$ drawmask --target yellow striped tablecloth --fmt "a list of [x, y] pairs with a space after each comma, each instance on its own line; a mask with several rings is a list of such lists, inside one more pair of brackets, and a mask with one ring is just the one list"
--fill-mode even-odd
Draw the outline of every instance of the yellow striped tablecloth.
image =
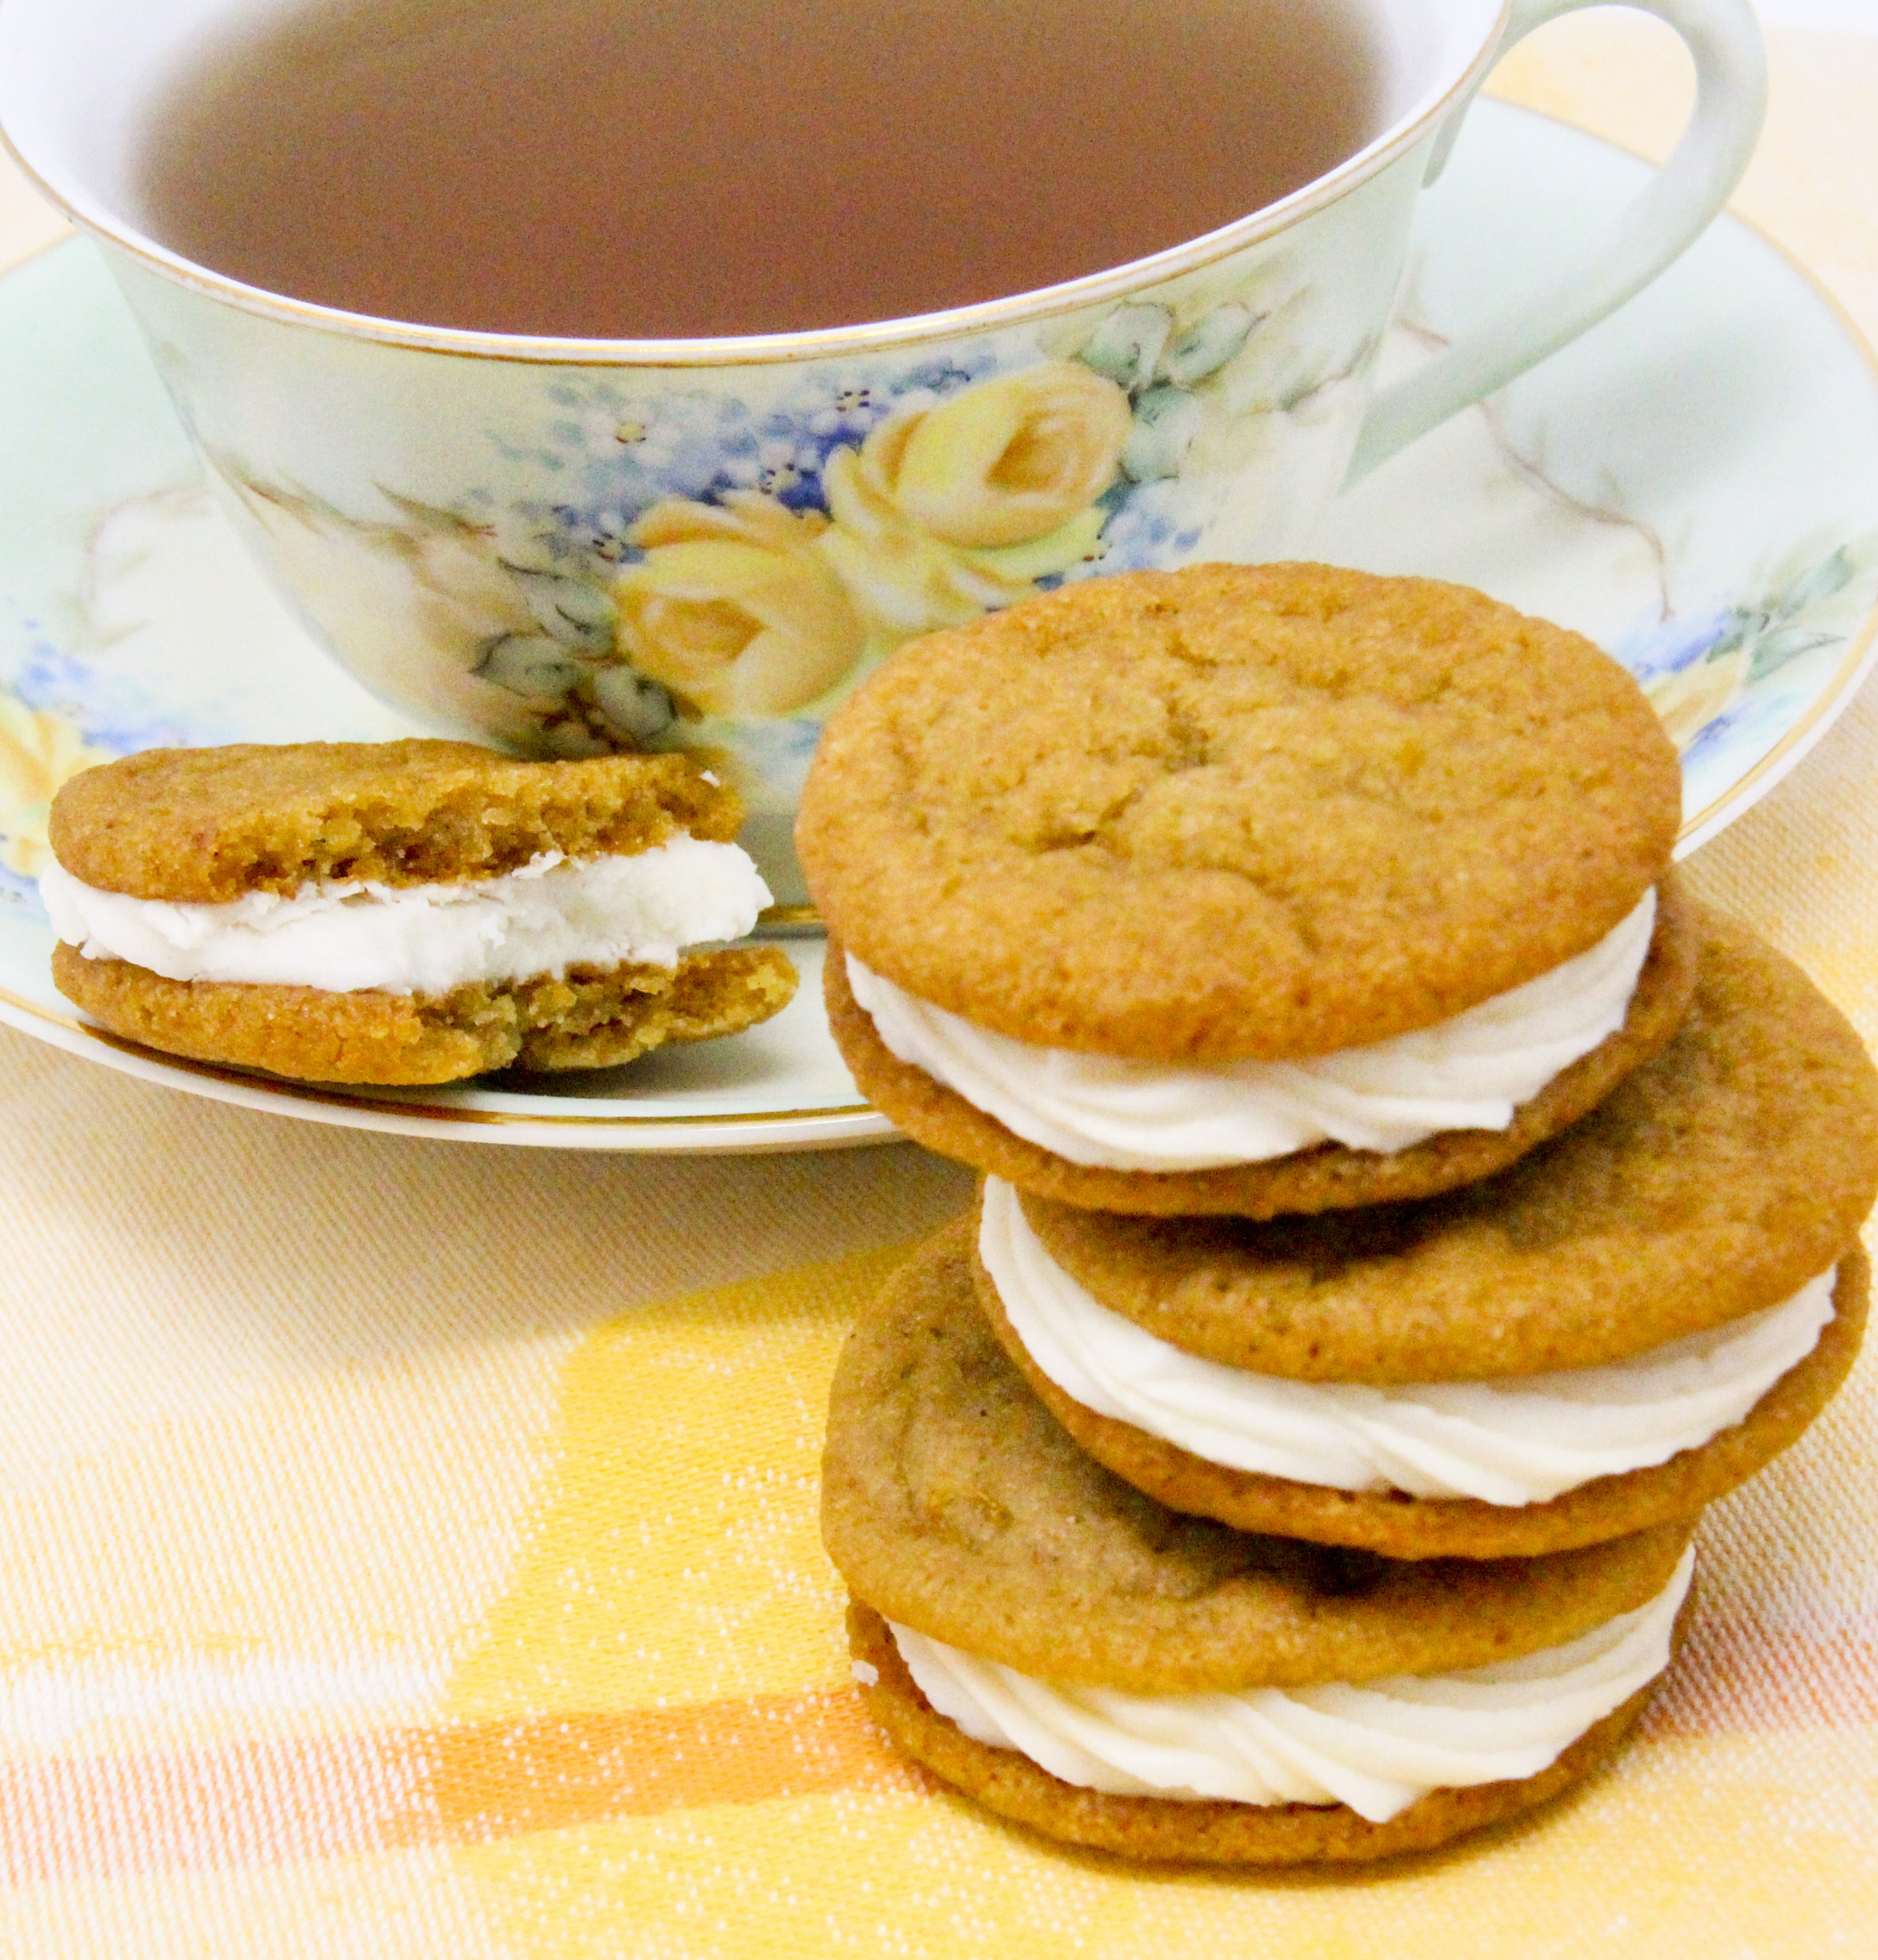
[[[683, 1161], [472, 1148], [298, 1125], [141, 1086], [0, 1030], [0, 1953], [40, 1960], [756, 1960], [819, 1955], [1098, 1960], [1161, 1953], [1341, 1960], [1858, 1955], [1878, 1951], [1878, 1384], [1872, 1361], [1805, 1442], [1710, 1517], [1704, 1600], [1691, 1650], [1621, 1765], [1544, 1815], [1442, 1854], [1353, 1877], [1146, 1872], [1051, 1848], [985, 1818], [897, 1762], [870, 1730], [847, 1676], [838, 1586], [815, 1536], [815, 1472], [828, 1377], [848, 1318], [910, 1242], [964, 1202], [964, 1174], [905, 1146], [825, 1156]], [[1698, 855], [1692, 881], [1806, 964], [1870, 1039], [1878, 1038], [1878, 697], [1867, 697], [1778, 792]], [[1878, 323], [1878, 42], [1848, 32], [1863, 0], [1798, 2], [1796, 27], [1774, 26], [1774, 122], [1740, 204], [1808, 261], [1871, 333]], [[1680, 113], [1680, 55], [1654, 27], [1597, 15], [1553, 30], [1502, 70], [1501, 90], [1649, 149]], [[11, 183], [0, 183], [0, 260], [18, 255], [54, 223]]]

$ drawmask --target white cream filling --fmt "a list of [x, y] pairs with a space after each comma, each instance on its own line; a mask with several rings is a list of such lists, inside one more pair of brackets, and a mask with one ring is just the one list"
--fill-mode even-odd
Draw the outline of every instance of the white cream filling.
[[524, 980], [578, 966], [674, 965], [684, 947], [738, 939], [749, 932], [771, 896], [750, 858], [737, 845], [683, 836], [636, 854], [571, 861], [550, 851], [514, 873], [489, 879], [403, 887], [353, 880], [311, 884], [289, 897], [263, 891], [223, 904], [152, 901], [90, 887], [55, 863], [41, 875], [40, 892], [57, 936], [91, 958], [116, 957], [175, 980], [299, 985], [329, 991], [443, 995], [463, 984]]
[[1572, 1642], [1513, 1661], [1446, 1674], [1393, 1677], [1301, 1688], [1145, 1696], [1107, 1689], [1047, 1684], [889, 1623], [910, 1675], [934, 1709], [978, 1742], [1016, 1750], [1066, 1783], [1107, 1792], [1189, 1802], [1223, 1799], [1256, 1805], [1344, 1804], [1373, 1823], [1384, 1823], [1430, 1791], [1533, 1777], [1668, 1665], [1672, 1629], [1693, 1573], [1691, 1548], [1662, 1594]]
[[1302, 1060], [1181, 1066], [1037, 1047], [991, 1031], [910, 995], [848, 956], [849, 986], [891, 1054], [925, 1072], [1018, 1135], [1079, 1165], [1163, 1173], [1269, 1161], [1329, 1140], [1357, 1149], [1393, 1153], [1447, 1130], [1505, 1130], [1518, 1107], [1623, 1025], [1655, 928], [1654, 890], [1598, 945], [1536, 978], [1435, 1025], [1379, 1043]]
[[1811, 1352], [1833, 1314], [1834, 1271], [1819, 1276], [1786, 1302], [1611, 1364], [1530, 1376], [1390, 1386], [1301, 1381], [1250, 1373], [1186, 1353], [1102, 1305], [1053, 1260], [1027, 1223], [1013, 1187], [994, 1178], [985, 1183], [979, 1250], [1018, 1338], [1042, 1373], [1079, 1404], [1224, 1466], [1349, 1491], [1400, 1490], [1421, 1498], [1471, 1498], [1509, 1508], [1544, 1501], [1595, 1478], [1661, 1463], [1741, 1421], [1775, 1382]]

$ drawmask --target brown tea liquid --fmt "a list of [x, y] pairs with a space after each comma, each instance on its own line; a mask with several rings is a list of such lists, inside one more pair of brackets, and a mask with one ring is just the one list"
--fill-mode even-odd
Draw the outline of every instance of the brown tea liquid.
[[900, 317], [1026, 291], [1123, 263], [1210, 231], [1306, 183], [1362, 145], [1377, 125], [1380, 82], [1372, 28], [1354, 0], [316, 0], [263, 34], [223, 48], [175, 84], [154, 113], [142, 165], [144, 220], [152, 234], [191, 259], [264, 289], [364, 314], [465, 328], [586, 337], [686, 337], [806, 329]]

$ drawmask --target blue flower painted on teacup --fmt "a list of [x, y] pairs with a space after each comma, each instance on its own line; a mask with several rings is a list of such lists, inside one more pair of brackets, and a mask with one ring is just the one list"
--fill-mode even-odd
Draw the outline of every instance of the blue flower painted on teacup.
[[809, 432], [838, 443], [861, 440], [893, 407], [893, 391], [860, 375], [830, 377], [825, 399], [808, 410], [805, 420]]
[[1163, 479], [1146, 483], [1118, 485], [1103, 501], [1108, 509], [1102, 536], [1102, 554], [1086, 567], [1106, 573], [1162, 567], [1190, 559], [1198, 547], [1202, 528], [1177, 480]]
[[764, 434], [748, 403], [704, 390], [645, 395], [606, 377], [558, 379], [545, 390], [548, 413], [524, 435], [493, 430], [490, 443], [507, 460], [530, 463], [552, 489], [533, 506], [543, 542], [551, 551], [567, 541], [556, 533], [623, 512], [626, 522], [652, 503], [673, 496], [701, 497], [731, 484], [728, 469], [756, 456]]
[[1769, 574], [1766, 588], [1756, 597], [1716, 605], [1688, 616], [1671, 618], [1628, 639], [1615, 652], [1643, 685], [1677, 748], [1688, 759], [1726, 739], [1744, 739], [1749, 717], [1737, 710], [1749, 697], [1762, 695], [1772, 678], [1798, 658], [1842, 645], [1866, 608], [1872, 573], [1878, 569], [1878, 537], [1866, 537], [1824, 550], [1791, 554]]
[[716, 504], [730, 494], [756, 491], [797, 511], [828, 511], [825, 470], [831, 456], [860, 446], [882, 422], [916, 400], [937, 400], [989, 377], [998, 365], [991, 351], [982, 348], [915, 358], [897, 367], [807, 373], [759, 410], [740, 400], [701, 393], [641, 397], [606, 379], [558, 382], [548, 392], [555, 410], [527, 442], [498, 435], [494, 443], [505, 456], [532, 461], [560, 483], [555, 494], [521, 507], [521, 514], [535, 523], [537, 546], [552, 563], [586, 564], [597, 576], [632, 555], [628, 534], [640, 513], [674, 498]]

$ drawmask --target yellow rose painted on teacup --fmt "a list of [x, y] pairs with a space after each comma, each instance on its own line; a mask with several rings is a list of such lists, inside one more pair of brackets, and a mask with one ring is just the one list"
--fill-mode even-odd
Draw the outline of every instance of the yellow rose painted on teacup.
[[1106, 378], [1076, 363], [1057, 361], [980, 383], [936, 407], [901, 413], [880, 425], [864, 444], [861, 466], [904, 512], [937, 538], [968, 548], [992, 548], [1028, 542], [1054, 531], [1087, 509], [1113, 482], [1129, 426], [1125, 394]]
[[939, 540], [910, 518], [861, 467], [856, 450], [834, 452], [825, 471], [824, 485], [834, 521], [820, 546], [864, 615], [877, 650], [885, 652], [923, 632], [971, 622], [988, 610], [1008, 606], [1034, 593], [1037, 577], [1065, 570], [1099, 550], [1102, 512], [1093, 508], [1039, 542], [994, 550], [968, 550]]
[[861, 656], [867, 631], [838, 577], [816, 548], [829, 523], [820, 513], [796, 513], [762, 493], [730, 492], [720, 506], [671, 498], [652, 505], [634, 524], [628, 536], [646, 555], [613, 582], [619, 652], [696, 714], [720, 716], [784, 715], [803, 707], [840, 681]]
[[1131, 422], [1128, 397], [1112, 381], [1073, 361], [1053, 361], [978, 384], [935, 406], [909, 406], [879, 424], [858, 450], [844, 448], [830, 455], [823, 480], [834, 525], [820, 545], [887, 646], [940, 626], [960, 624], [1033, 594], [1038, 578], [1060, 573], [1098, 554], [1104, 515], [1096, 502], [1116, 479]]
[[47, 828], [51, 802], [64, 783], [87, 767], [111, 760], [107, 753], [90, 747], [69, 720], [51, 710], [30, 709], [11, 695], [0, 694], [0, 864], [25, 877], [37, 877], [51, 858]]

